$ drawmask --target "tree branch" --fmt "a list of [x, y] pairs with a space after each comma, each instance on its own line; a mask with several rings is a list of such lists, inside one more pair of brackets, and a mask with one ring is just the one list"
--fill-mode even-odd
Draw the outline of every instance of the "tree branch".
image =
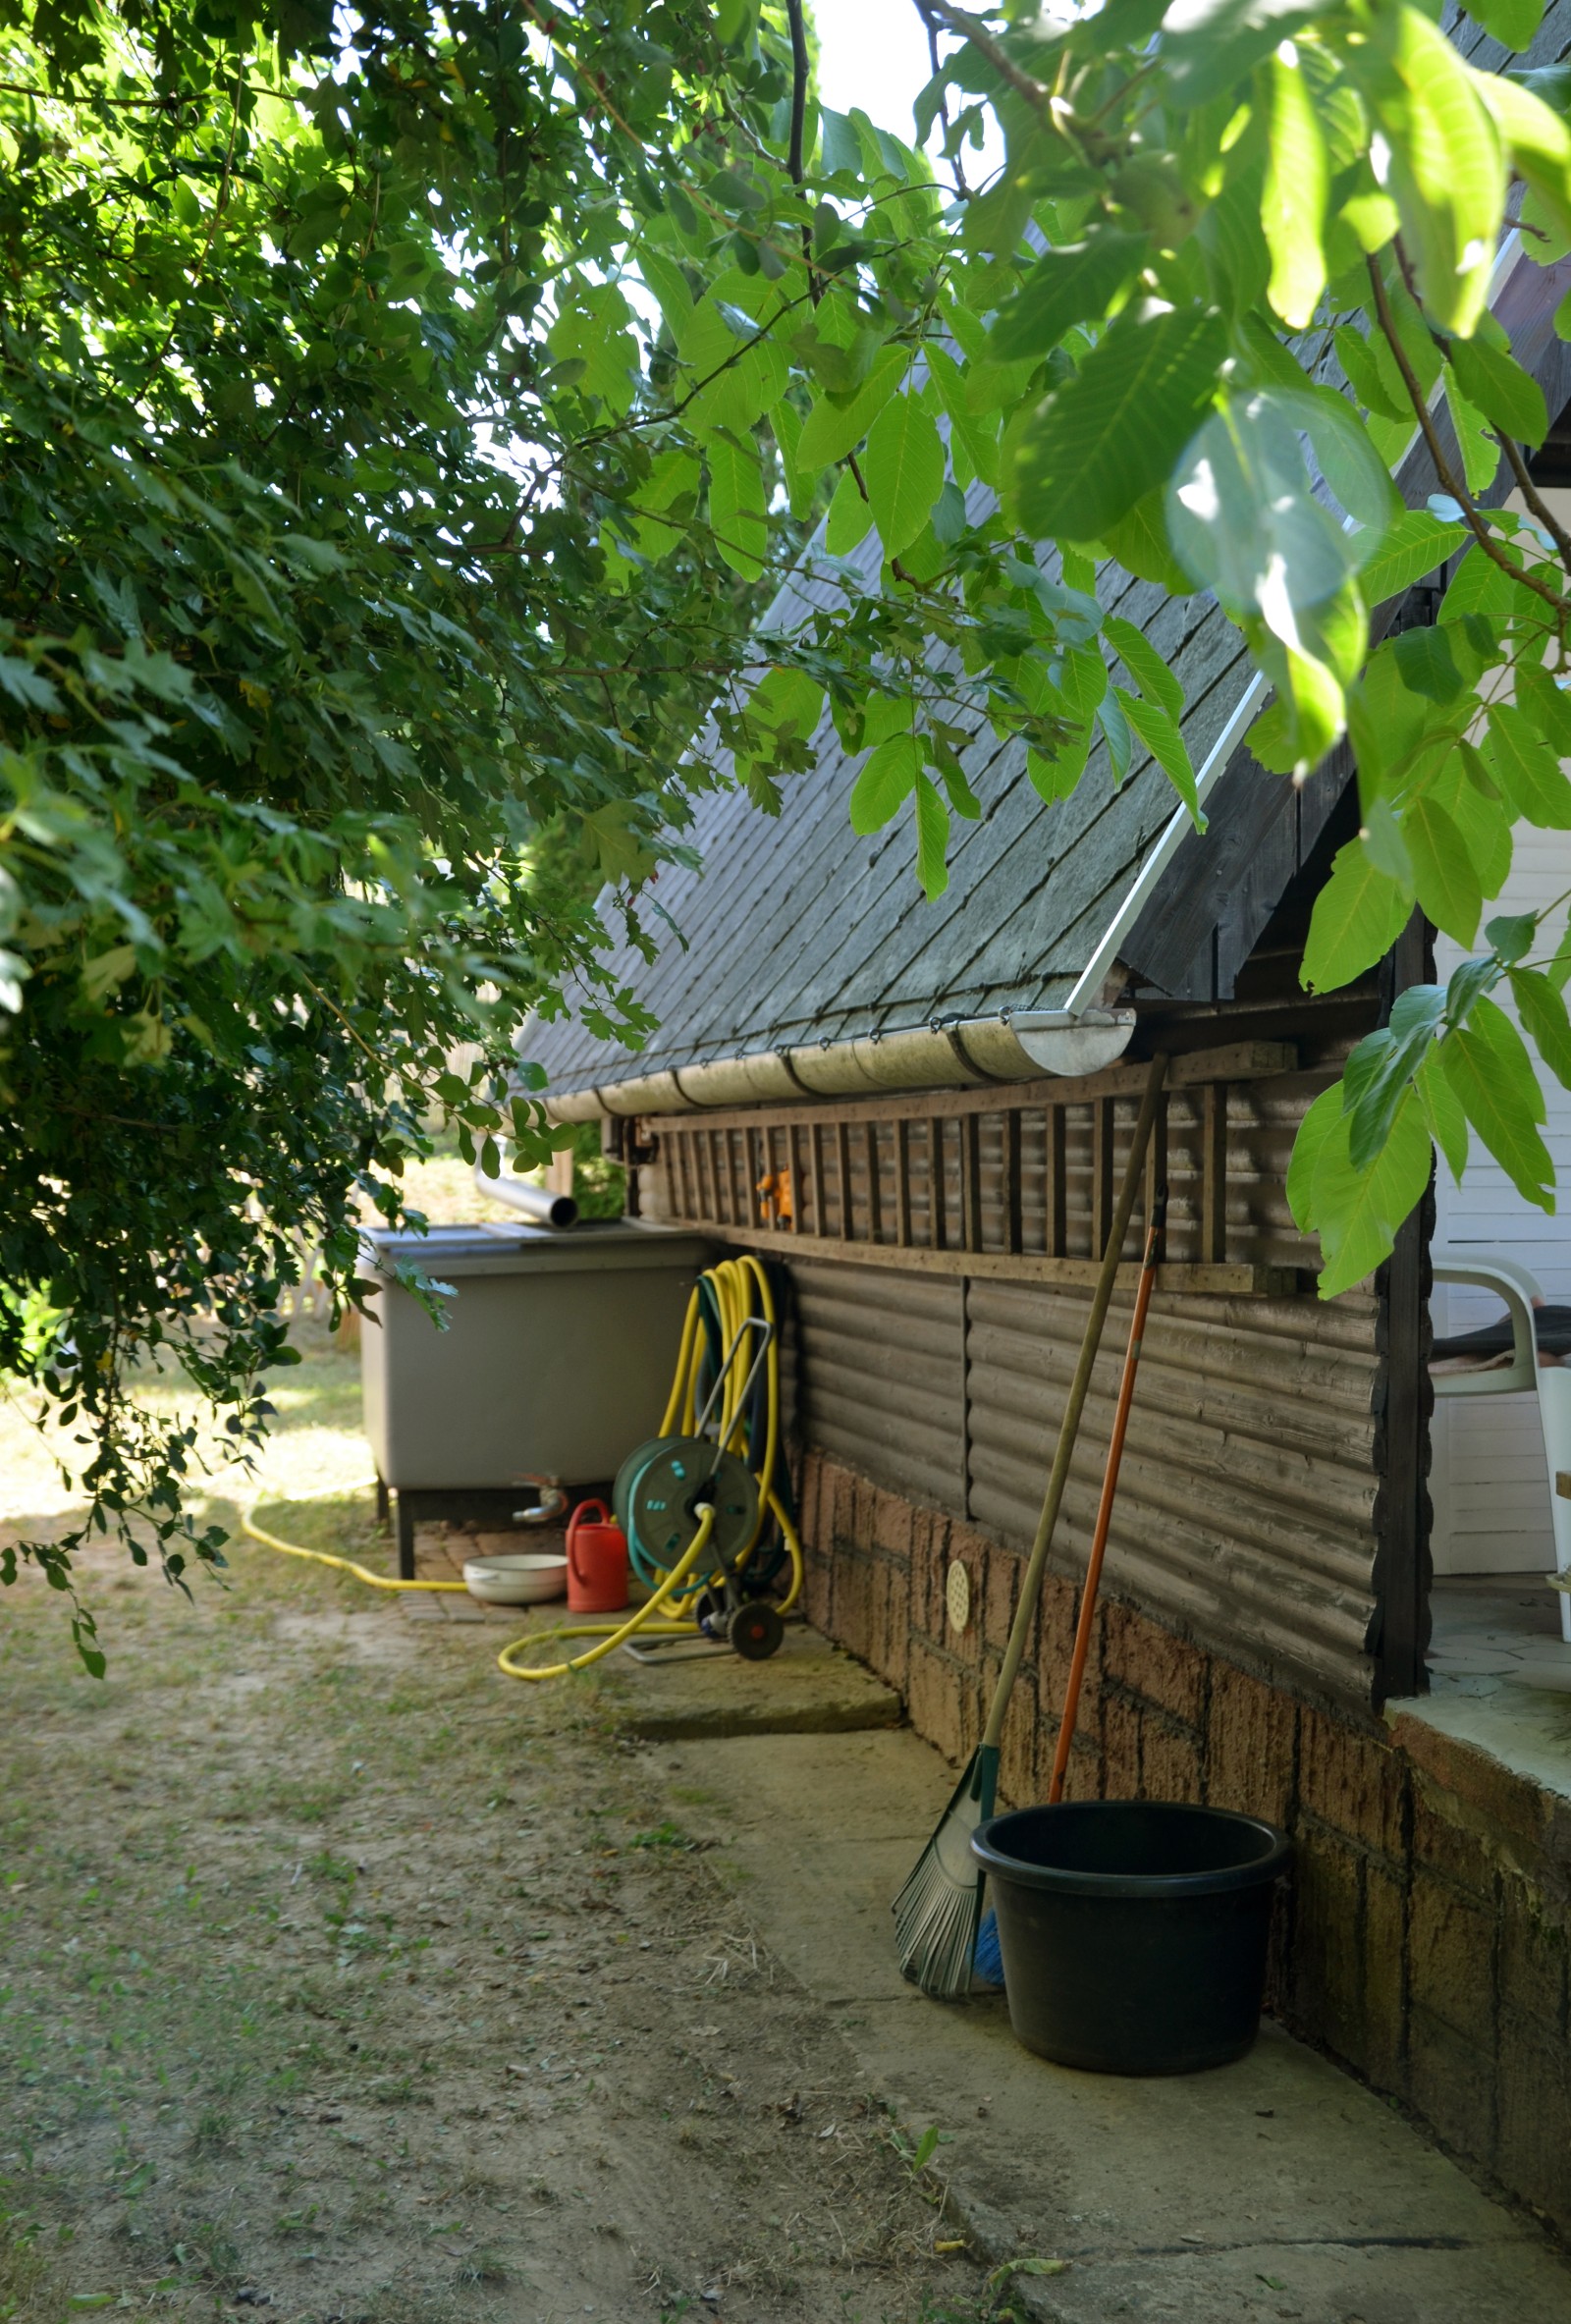
[[1535, 485], [1519, 446], [1502, 432], [1496, 431], [1496, 439], [1504, 452], [1531, 514], [1549, 532], [1567, 572], [1571, 574], [1571, 537], [1550, 511]]
[[1456, 476], [1444, 454], [1429, 405], [1397, 334], [1377, 257], [1373, 254], [1367, 259], [1377, 318], [1401, 375], [1420, 429], [1435, 464], [1437, 481], [1457, 504], [1470, 530], [1490, 561], [1551, 607], [1556, 617], [1556, 633], [1561, 633], [1571, 604], [1535, 575], [1513, 564], [1493, 536], [1468, 491], [1464, 481]]
[[949, 0], [924, 0], [922, 11], [925, 17], [929, 10], [951, 29], [975, 46], [1013, 90], [1036, 109], [1045, 113], [1050, 109], [1052, 91], [1014, 63], [997, 40], [974, 16], [949, 4]]

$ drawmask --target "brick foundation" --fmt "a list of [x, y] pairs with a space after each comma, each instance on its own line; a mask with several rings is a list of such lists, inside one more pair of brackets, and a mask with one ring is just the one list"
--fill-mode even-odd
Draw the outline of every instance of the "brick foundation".
[[[1269, 2007], [1285, 2024], [1412, 2110], [1439, 2140], [1571, 2236], [1571, 2051], [1568, 2047], [1568, 1937], [1571, 1933], [1571, 1811], [1526, 1780], [1407, 1715], [1371, 1729], [1288, 1696], [1110, 1598], [1099, 1609], [1067, 1788], [1069, 1795], [1184, 1798], [1263, 1813], [1293, 1835], [1296, 1866], [1276, 1933]], [[935, 1510], [919, 1507], [810, 1452], [801, 1479], [807, 1614], [903, 1693], [913, 1727], [956, 1761], [974, 1749], [1010, 1622], [1024, 1560], [1014, 1551]], [[1046, 1790], [1076, 1610], [1074, 1586], [1050, 1575], [1004, 1735], [1002, 1779], [1009, 1803], [1040, 1799]], [[973, 1615], [964, 1635], [948, 1630], [943, 1591], [948, 1568], [957, 1558], [969, 1569]]]

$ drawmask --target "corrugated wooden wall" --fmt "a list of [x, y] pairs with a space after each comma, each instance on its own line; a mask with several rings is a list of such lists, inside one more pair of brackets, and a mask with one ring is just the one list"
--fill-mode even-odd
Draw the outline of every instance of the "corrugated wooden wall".
[[886, 1486], [958, 1513], [963, 1507], [965, 1484], [964, 1422], [964, 1286], [961, 1281], [870, 1269], [792, 1265], [797, 1310], [796, 1385], [804, 1439]]

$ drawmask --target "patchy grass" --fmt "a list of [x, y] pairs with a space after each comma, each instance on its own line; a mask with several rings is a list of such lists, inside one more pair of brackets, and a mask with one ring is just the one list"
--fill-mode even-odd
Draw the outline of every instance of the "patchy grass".
[[[981, 2281], [965, 2257], [935, 2254], [936, 2216], [890, 2146], [835, 2027], [798, 1992], [682, 1832], [678, 1811], [609, 1732], [595, 1679], [549, 1691], [509, 1687], [494, 1670], [492, 1630], [414, 1624], [351, 1582], [238, 1541], [227, 1577], [197, 1579], [190, 1599], [104, 1552], [87, 1576], [110, 1664], [101, 1684], [81, 1674], [52, 1595], [32, 1577], [0, 1601], [0, 1695], [7, 1707], [7, 1777], [0, 1808], [0, 2324], [55, 2324], [97, 2307], [196, 2318], [268, 2308], [285, 2324], [401, 2324], [715, 2314], [757, 2324], [819, 2316], [876, 2324], [980, 2311]], [[353, 1354], [305, 1331], [305, 1363], [279, 1379], [280, 1432], [256, 1477], [214, 1477], [215, 1509], [261, 1502], [287, 1537], [386, 1564], [390, 1546], [375, 1533]], [[1, 1524], [33, 1517], [43, 1465], [0, 1412]], [[795, 2098], [807, 2055], [823, 2101]]]

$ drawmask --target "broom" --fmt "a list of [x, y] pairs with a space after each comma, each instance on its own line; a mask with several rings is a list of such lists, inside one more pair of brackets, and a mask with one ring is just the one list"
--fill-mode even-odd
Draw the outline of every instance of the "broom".
[[970, 1835], [994, 1812], [1002, 1735], [1006, 1711], [1035, 1614], [1080, 1422], [1163, 1090], [1166, 1059], [1158, 1055], [1151, 1067], [1091, 1305], [1077, 1367], [1063, 1413], [1056, 1451], [1001, 1672], [980, 1746], [966, 1767], [935, 1832], [894, 1904], [900, 1973], [934, 1998], [956, 1999], [969, 1990], [985, 1882], [970, 1852]]

